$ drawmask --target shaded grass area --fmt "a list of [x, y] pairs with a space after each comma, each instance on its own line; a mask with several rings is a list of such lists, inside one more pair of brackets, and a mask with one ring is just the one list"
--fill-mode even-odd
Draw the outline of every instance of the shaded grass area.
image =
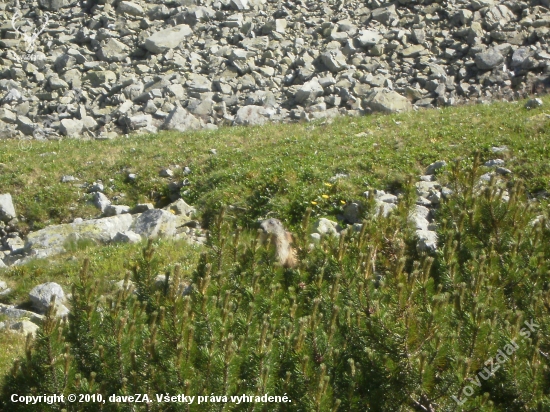
[[[224, 128], [211, 132], [204, 131], [184, 133], [164, 132], [157, 135], [136, 135], [109, 141], [87, 141], [67, 139], [59, 142], [33, 142], [22, 147], [17, 141], [0, 141], [0, 193], [11, 193], [18, 213], [26, 218], [23, 229], [35, 230], [54, 223], [70, 222], [76, 217], [98, 217], [98, 211], [89, 203], [85, 188], [79, 187], [82, 183], [103, 180], [107, 197], [119, 199], [113, 203], [132, 205], [141, 202], [156, 202], [158, 207], [169, 202], [167, 187], [170, 180], [157, 175], [161, 168], [178, 165], [173, 181], [188, 179], [190, 184], [182, 189], [183, 198], [202, 212], [206, 225], [222, 204], [233, 205], [242, 224], [267, 215], [275, 215], [295, 226], [308, 206], [313, 206], [315, 215], [336, 214], [344, 202], [358, 198], [368, 188], [391, 189], [402, 187], [410, 174], [420, 174], [429, 163], [441, 159], [450, 160], [479, 151], [484, 160], [504, 156], [490, 153], [491, 146], [507, 145], [510, 149], [506, 155], [507, 165], [517, 177], [526, 181], [527, 191], [534, 192], [550, 189], [548, 133], [549, 120], [544, 107], [526, 111], [522, 102], [499, 103], [387, 115], [375, 115], [357, 118], [341, 117], [330, 123], [325, 122]], [[59, 183], [64, 174], [76, 176], [81, 181], [70, 183]], [[135, 183], [127, 179], [128, 173], [138, 174]], [[184, 177], [181, 169], [187, 165], [192, 173]], [[330, 181], [339, 173], [350, 177]], [[550, 98], [544, 96], [545, 105], [550, 104]], [[217, 154], [209, 153], [216, 148]]]

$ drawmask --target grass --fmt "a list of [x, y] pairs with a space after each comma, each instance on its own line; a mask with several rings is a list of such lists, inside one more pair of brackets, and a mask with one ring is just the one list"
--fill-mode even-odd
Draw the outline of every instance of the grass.
[[[88, 202], [89, 196], [81, 184], [102, 180], [106, 187], [105, 194], [117, 203], [132, 206], [137, 203], [152, 202], [161, 207], [168, 203], [168, 182], [189, 179], [190, 184], [182, 189], [183, 198], [198, 209], [204, 225], [209, 227], [223, 204], [230, 206], [226, 215], [231, 224], [251, 228], [256, 219], [271, 216], [279, 217], [293, 230], [298, 229], [307, 208], [312, 208], [312, 221], [319, 216], [333, 217], [340, 213], [345, 203], [362, 197], [363, 191], [371, 189], [407, 190], [410, 176], [421, 175], [427, 165], [437, 160], [465, 159], [467, 165], [477, 152], [483, 161], [495, 158], [505, 158], [507, 167], [513, 171], [510, 183], [521, 181], [530, 195], [550, 190], [549, 118], [545, 113], [550, 97], [543, 97], [543, 107], [526, 111], [524, 101], [431, 110], [393, 115], [378, 115], [356, 118], [338, 118], [331, 122], [325, 122], [226, 128], [211, 132], [204, 131], [185, 133], [162, 132], [157, 135], [135, 135], [110, 141], [87, 141], [68, 139], [58, 142], [38, 142], [0, 141], [0, 193], [11, 193], [24, 232], [54, 224], [71, 222], [75, 217], [90, 218], [99, 217], [99, 211]], [[101, 247], [83, 242], [72, 244], [68, 253], [49, 260], [39, 260], [3, 271], [2, 277], [14, 291], [0, 302], [29, 307], [28, 292], [36, 285], [49, 281], [60, 283], [69, 294], [87, 256], [90, 260], [90, 271], [99, 282], [99, 294], [107, 290], [107, 280], [121, 280], [144, 245], [115, 244]], [[183, 279], [190, 279], [196, 266], [200, 249], [189, 247], [185, 242], [155, 241], [156, 252], [162, 272], [180, 263]], [[8, 372], [13, 358], [22, 355], [22, 340], [15, 335], [1, 333], [0, 376]], [[172, 179], [158, 177], [158, 171], [169, 166], [176, 172]], [[505, 153], [493, 154], [490, 147], [505, 145], [510, 149]], [[74, 175], [79, 182], [60, 183], [62, 175]], [[396, 237], [401, 224], [379, 236]], [[135, 183], [127, 179], [128, 173], [138, 174]], [[190, 175], [183, 175], [185, 165], [191, 169]], [[536, 209], [548, 208], [544, 200]], [[393, 289], [385, 298], [392, 300]], [[338, 173], [348, 176], [333, 179]], [[452, 178], [443, 174], [441, 181]]]
[[[0, 388], [3, 385], [5, 376], [12, 366], [15, 359], [24, 355], [25, 337], [22, 336], [16, 333], [6, 332], [2, 332], [0, 335], [0, 346], [2, 349], [0, 352]], [[6, 320], [0, 317], [0, 322]]]
[[[327, 122], [224, 128], [211, 132], [204, 131], [185, 133], [162, 132], [157, 135], [135, 135], [110, 141], [88, 141], [68, 139], [57, 142], [33, 142], [22, 147], [18, 141], [6, 140], [0, 142], [0, 193], [12, 193], [17, 213], [25, 217], [23, 230], [35, 230], [51, 224], [71, 222], [75, 217], [96, 218], [99, 212], [89, 203], [85, 188], [79, 187], [82, 183], [103, 180], [107, 197], [119, 199], [114, 203], [132, 205], [142, 202], [155, 202], [159, 207], [168, 203], [168, 179], [159, 177], [160, 168], [178, 165], [173, 181], [189, 180], [190, 184], [182, 189], [184, 199], [202, 210], [205, 225], [222, 204], [233, 205], [242, 224], [269, 214], [277, 215], [293, 225], [297, 224], [306, 207], [316, 202], [314, 215], [335, 214], [345, 201], [357, 198], [368, 188], [397, 188], [403, 185], [408, 175], [421, 173], [427, 165], [436, 160], [471, 156], [474, 151], [482, 152], [483, 159], [498, 157], [489, 151], [492, 146], [508, 145], [507, 164], [518, 178], [524, 179], [530, 193], [550, 189], [548, 130], [549, 121], [544, 107], [526, 111], [522, 102], [447, 108], [392, 115], [378, 115], [356, 118], [341, 117], [331, 123]], [[324, 185], [338, 173], [348, 174], [349, 178], [339, 180], [331, 187]], [[80, 182], [60, 183], [61, 175], [77, 176]], [[134, 183], [127, 179], [128, 173], [137, 173], [137, 179]], [[192, 173], [184, 177], [182, 170], [187, 165]], [[550, 104], [550, 98], [544, 96], [545, 105]], [[209, 153], [212, 148], [218, 150], [216, 155]]]

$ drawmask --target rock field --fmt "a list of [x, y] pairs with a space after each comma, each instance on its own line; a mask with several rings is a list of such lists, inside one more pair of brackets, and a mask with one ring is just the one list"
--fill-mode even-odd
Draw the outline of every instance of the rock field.
[[0, 5], [0, 138], [60, 139], [64, 136], [105, 139], [132, 132], [155, 132], [160, 129], [183, 131], [227, 125], [258, 125], [270, 121], [307, 120], [332, 117], [339, 114], [360, 115], [374, 111], [389, 112], [521, 97], [545, 90], [550, 66], [550, 0], [399, 0], [391, 2], [380, 0], [281, 1], [277, 0], [175, 0], [129, 1], [107, 0], [11, 0]]

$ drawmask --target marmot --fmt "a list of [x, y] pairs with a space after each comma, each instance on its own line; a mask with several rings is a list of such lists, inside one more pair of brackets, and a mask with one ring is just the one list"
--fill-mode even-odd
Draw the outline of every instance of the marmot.
[[298, 263], [295, 249], [291, 247], [293, 240], [292, 234], [290, 232], [286, 231], [282, 224], [278, 219], [271, 218], [261, 222], [260, 226], [263, 231], [261, 238], [262, 242], [266, 242], [269, 237], [271, 239], [271, 243], [275, 246], [277, 259], [282, 266], [286, 268], [295, 268]]

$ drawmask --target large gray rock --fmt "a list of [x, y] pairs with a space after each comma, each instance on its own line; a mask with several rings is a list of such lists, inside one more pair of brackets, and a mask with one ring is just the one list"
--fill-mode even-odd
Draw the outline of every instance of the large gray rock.
[[36, 129], [37, 129], [37, 125], [29, 118], [27, 116], [21, 115], [17, 117], [17, 122], [18, 128], [24, 135], [28, 136], [32, 136]]
[[94, 192], [92, 199], [93, 204], [103, 213], [106, 211], [107, 207], [111, 205], [111, 201], [107, 198], [107, 196], [100, 192]]
[[494, 68], [503, 64], [504, 58], [500, 52], [493, 48], [486, 51], [476, 54], [475, 59], [475, 63], [478, 68], [482, 70], [489, 70]]
[[188, 205], [184, 200], [180, 198], [164, 208], [164, 210], [168, 211], [172, 211], [175, 215], [182, 215], [189, 216], [194, 213], [196, 212], [196, 211], [195, 207]]
[[83, 129], [83, 124], [81, 120], [75, 119], [63, 119], [60, 123], [60, 130], [61, 134], [66, 136], [71, 137], [79, 136]]
[[35, 323], [39, 323], [43, 320], [44, 316], [28, 310], [19, 309], [13, 306], [0, 303], [0, 314], [10, 319], [28, 318]]
[[67, 7], [72, 6], [78, 3], [78, 0], [38, 0], [39, 5], [47, 10], [52, 11], [57, 11], [63, 8]]
[[515, 69], [517, 68], [521, 68], [525, 61], [533, 54], [531, 50], [527, 47], [521, 47], [514, 51], [514, 52], [512, 56], [511, 63], [511, 68]]
[[322, 235], [323, 234], [333, 235], [337, 236], [339, 235], [338, 230], [338, 223], [325, 218], [321, 218], [317, 221], [316, 221], [313, 227], [313, 231]]
[[496, 6], [492, 7], [486, 12], [484, 21], [488, 31], [504, 26], [511, 20], [515, 17], [513, 12], [504, 4], [501, 4]]
[[391, 6], [380, 7], [372, 11], [372, 19], [387, 24], [394, 20], [398, 19], [398, 16], [396, 12], [396, 8], [394, 4], [389, 5]]
[[56, 304], [63, 304], [65, 301], [65, 295], [63, 290], [61, 286], [54, 282], [49, 282], [37, 286], [32, 289], [29, 293], [29, 297], [34, 307], [40, 312], [45, 312], [50, 306], [51, 300], [54, 295], [55, 297]]
[[308, 101], [310, 102], [314, 100], [319, 96], [323, 95], [324, 91], [323, 87], [320, 85], [318, 80], [319, 79], [315, 78], [305, 83], [296, 93], [295, 100], [300, 104]]
[[133, 16], [141, 16], [145, 13], [144, 12], [143, 8], [139, 5], [133, 2], [127, 1], [121, 1], [118, 6], [117, 11], [118, 13], [125, 14]]
[[370, 47], [375, 45], [379, 43], [383, 38], [379, 33], [373, 30], [362, 30], [357, 37], [357, 40], [362, 47]]
[[341, 71], [347, 68], [346, 58], [340, 50], [341, 49], [333, 49], [321, 54], [321, 59], [323, 63], [331, 72], [336, 73]]
[[201, 126], [201, 122], [196, 117], [191, 114], [185, 109], [178, 105], [168, 114], [162, 128], [168, 130], [174, 130], [178, 131], [183, 132], [190, 130], [198, 130]]
[[119, 232], [123, 232], [129, 229], [133, 221], [132, 214], [124, 214], [115, 216], [97, 219], [80, 221], [68, 224], [55, 225], [47, 227], [38, 231], [29, 233], [25, 248], [30, 251], [31, 255], [37, 258], [51, 256], [59, 253], [63, 253], [68, 242], [74, 242], [82, 239], [91, 240], [101, 243], [108, 243]]
[[124, 232], [118, 232], [113, 238], [113, 242], [118, 243], [139, 243], [142, 239], [140, 235], [132, 231], [126, 231]]
[[247, 10], [249, 7], [249, 1], [247, 0], [230, 0], [230, 5], [236, 10]]
[[270, 111], [262, 106], [248, 105], [240, 108], [237, 112], [234, 121], [234, 125], [243, 125], [258, 126], [267, 123], [269, 119]]
[[102, 61], [111, 62], [121, 62], [125, 60], [129, 55], [128, 51], [128, 47], [123, 43], [115, 39], [111, 38], [104, 43], [100, 48], [98, 52], [98, 56]]
[[11, 330], [20, 334], [24, 336], [26, 336], [30, 334], [31, 336], [35, 337], [37, 332], [39, 328], [39, 326], [32, 322], [27, 320], [21, 320], [21, 321], [13, 323], [10, 327], [10, 331]]
[[417, 249], [421, 252], [435, 252], [437, 249], [437, 241], [438, 237], [436, 232], [427, 230], [416, 230], [416, 234], [418, 239], [417, 244]]
[[176, 47], [188, 37], [192, 35], [192, 30], [188, 25], [182, 24], [155, 33], [145, 40], [145, 48], [152, 53], [163, 53]]
[[176, 219], [173, 214], [167, 211], [159, 209], [154, 209], [145, 212], [138, 216], [130, 228], [131, 231], [146, 238], [151, 238], [162, 237], [169, 238], [174, 236], [176, 232]]
[[12, 199], [11, 194], [7, 193], [8, 194], [0, 194], [0, 221], [8, 222], [12, 219], [16, 218], [16, 214]]
[[415, 205], [415, 208], [410, 212], [409, 217], [409, 221], [414, 224], [416, 230], [428, 230], [429, 222], [427, 218], [430, 212], [430, 211], [427, 207], [419, 205]]
[[395, 91], [389, 91], [385, 90], [378, 90], [372, 93], [367, 98], [365, 103], [367, 107], [374, 111], [379, 112], [392, 113], [403, 112], [412, 110], [412, 105], [410, 101]]

